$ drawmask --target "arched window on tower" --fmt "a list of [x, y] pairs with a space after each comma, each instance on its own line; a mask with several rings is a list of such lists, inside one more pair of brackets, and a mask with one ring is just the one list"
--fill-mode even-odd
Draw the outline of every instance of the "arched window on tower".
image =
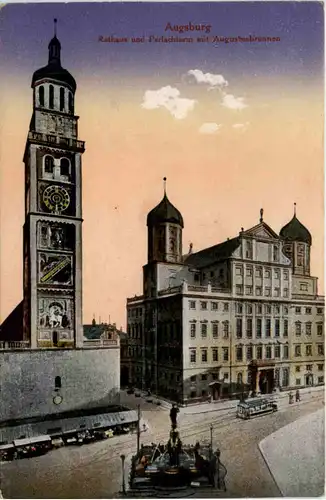
[[60, 389], [62, 385], [61, 384], [61, 378], [60, 376], [56, 376], [55, 379], [55, 389]]
[[65, 90], [62, 86], [60, 89], [60, 111], [63, 111], [65, 107]]
[[62, 158], [60, 161], [60, 172], [62, 176], [69, 176], [70, 174], [70, 161], [66, 158]]
[[41, 86], [39, 88], [39, 104], [40, 106], [44, 106], [44, 88], [45, 87]]
[[49, 108], [53, 109], [54, 107], [54, 89], [53, 85], [50, 85], [49, 88]]
[[52, 156], [48, 155], [46, 155], [44, 161], [44, 169], [45, 173], [53, 173], [54, 165], [54, 160]]
[[74, 109], [73, 109], [74, 107], [73, 96], [71, 92], [69, 92], [69, 112], [72, 113], [73, 113]]

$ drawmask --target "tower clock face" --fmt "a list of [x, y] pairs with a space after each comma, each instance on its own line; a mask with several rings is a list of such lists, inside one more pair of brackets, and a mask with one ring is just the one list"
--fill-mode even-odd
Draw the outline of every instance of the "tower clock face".
[[43, 201], [48, 210], [52, 212], [60, 213], [66, 211], [70, 204], [70, 198], [69, 194], [66, 189], [60, 186], [49, 186], [44, 190], [43, 195]]

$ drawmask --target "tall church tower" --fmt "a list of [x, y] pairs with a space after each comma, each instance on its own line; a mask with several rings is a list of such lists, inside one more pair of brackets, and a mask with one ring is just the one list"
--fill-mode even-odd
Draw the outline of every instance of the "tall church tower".
[[24, 273], [24, 340], [29, 340], [31, 348], [68, 348], [81, 347], [83, 343], [82, 308], [82, 211], [81, 188], [81, 157], [84, 150], [84, 142], [78, 140], [77, 118], [75, 114], [74, 105], [76, 82], [70, 73], [61, 66], [61, 46], [56, 34], [56, 19], [55, 22], [55, 33], [48, 47], [48, 64], [35, 72], [32, 79], [33, 97], [33, 111], [24, 155], [25, 173]]

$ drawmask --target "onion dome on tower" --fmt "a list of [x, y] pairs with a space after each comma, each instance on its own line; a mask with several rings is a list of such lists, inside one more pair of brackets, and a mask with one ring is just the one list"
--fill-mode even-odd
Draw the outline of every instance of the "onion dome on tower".
[[283, 227], [280, 232], [280, 237], [283, 241], [283, 253], [292, 261], [293, 274], [310, 275], [310, 249], [312, 242], [312, 238], [310, 233], [306, 227], [297, 219], [296, 212], [296, 203], [294, 203], [294, 215], [290, 222]]
[[60, 56], [61, 50], [61, 45], [56, 35], [56, 24], [58, 20], [54, 19], [54, 36], [48, 45], [49, 55], [48, 61], [48, 65], [41, 68], [35, 71], [32, 78], [32, 87], [34, 87], [37, 81], [49, 79], [58, 81], [69, 86], [74, 94], [76, 90], [76, 82], [72, 75], [65, 69], [61, 65], [61, 60]]
[[182, 230], [184, 226], [183, 218], [180, 212], [169, 200], [166, 193], [166, 178], [164, 178], [164, 195], [162, 201], [153, 209], [149, 213], [147, 217], [148, 235], [148, 261], [173, 262], [182, 262]]

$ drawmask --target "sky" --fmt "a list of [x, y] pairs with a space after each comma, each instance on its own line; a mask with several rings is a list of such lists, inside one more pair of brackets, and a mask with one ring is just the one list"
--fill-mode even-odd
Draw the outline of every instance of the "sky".
[[[264, 208], [264, 220], [277, 232], [293, 217], [293, 202], [297, 203], [297, 217], [313, 234], [311, 273], [319, 278], [319, 290], [323, 294], [323, 215], [323, 177], [324, 19], [322, 2], [255, 2], [127, 3], [10, 4], [0, 9], [0, 71], [5, 77], [0, 80], [0, 228], [0, 313], [2, 322], [22, 298], [22, 228], [24, 221], [24, 169], [22, 161], [32, 108], [31, 78], [34, 71], [47, 64], [47, 46], [53, 35], [53, 19], [57, 18], [57, 35], [61, 43], [61, 61], [77, 80], [76, 111], [79, 118], [79, 138], [87, 143], [83, 159], [83, 291], [84, 323], [90, 322], [94, 316], [126, 328], [125, 298], [142, 293], [142, 266], [146, 264], [147, 252], [146, 215], [163, 197], [163, 177], [167, 177], [167, 195], [184, 217], [183, 252], [187, 252], [191, 241], [195, 251], [221, 242], [258, 223], [260, 208]], [[162, 37], [192, 37], [193, 42], [162, 42]], [[275, 37], [277, 41], [245, 42], [240, 38], [250, 37]], [[128, 38], [127, 42], [101, 42], [101, 38]], [[174, 31], [190, 25], [203, 29], [184, 32]], [[132, 42], [132, 37], [144, 38], [143, 42]]]

